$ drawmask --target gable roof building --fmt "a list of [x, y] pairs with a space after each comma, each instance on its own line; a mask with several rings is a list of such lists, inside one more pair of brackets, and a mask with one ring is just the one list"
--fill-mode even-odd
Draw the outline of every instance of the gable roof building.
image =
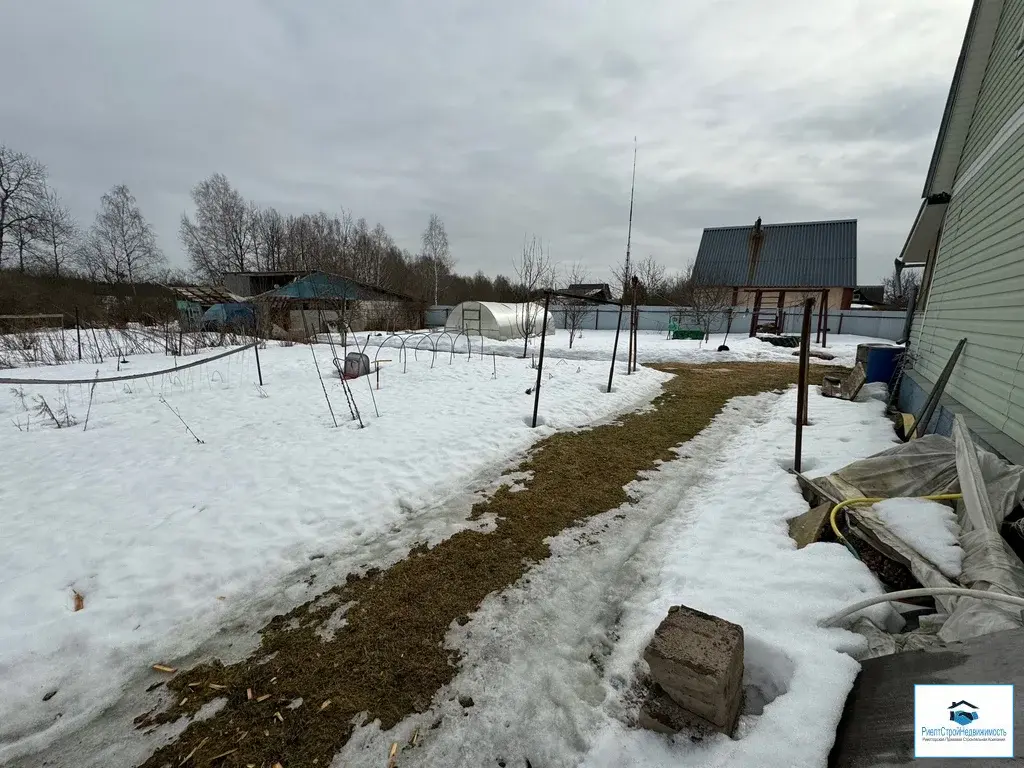
[[735, 226], [704, 229], [694, 268], [694, 275], [702, 281], [733, 287], [794, 290], [831, 288], [852, 289], [857, 286], [857, 220], [844, 220], [760, 225], [760, 219], [752, 226]]
[[857, 220], [782, 223], [763, 225], [759, 217], [753, 225], [710, 228], [704, 230], [693, 270], [693, 279], [701, 283], [732, 289], [732, 306], [751, 309], [750, 336], [761, 330], [781, 332], [785, 309], [801, 305], [807, 296], [817, 299], [819, 334], [827, 321], [826, 309], [849, 309], [857, 282]]
[[612, 301], [612, 293], [608, 284], [604, 283], [582, 283], [569, 285], [564, 292], [585, 298], [590, 298], [608, 301]]

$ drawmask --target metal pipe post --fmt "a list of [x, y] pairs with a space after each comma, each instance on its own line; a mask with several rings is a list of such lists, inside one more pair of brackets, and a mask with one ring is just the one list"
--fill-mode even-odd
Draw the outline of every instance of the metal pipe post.
[[80, 326], [79, 309], [76, 305], [75, 310], [75, 320], [77, 341], [78, 353], [78, 360], [82, 361], [82, 350]]
[[616, 360], [618, 342], [621, 329], [621, 322], [624, 305], [620, 302], [615, 337], [613, 344], [613, 351], [610, 368], [608, 382], [608, 387], [607, 392], [611, 392], [614, 371], [614, 367]]
[[532, 425], [535, 429], [537, 423], [542, 376], [542, 372], [548, 316], [551, 295], [550, 292], [545, 292], [544, 315], [540, 348], [540, 352], [537, 369], [537, 379], [535, 387], [535, 400], [533, 414]]
[[807, 380], [809, 361], [811, 321], [814, 299], [808, 298], [804, 304], [804, 313], [801, 334], [801, 343], [799, 360], [798, 387], [794, 471], [801, 472], [802, 433], [807, 415]]

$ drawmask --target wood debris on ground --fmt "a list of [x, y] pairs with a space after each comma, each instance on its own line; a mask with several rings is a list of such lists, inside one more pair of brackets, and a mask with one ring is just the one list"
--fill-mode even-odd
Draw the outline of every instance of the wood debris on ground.
[[84, 609], [84, 595], [76, 590], [73, 590], [73, 611], [76, 612], [80, 611]]
[[202, 747], [209, 739], [209, 736], [200, 741], [198, 745], [190, 751], [187, 755], [179, 764], [181, 766], [185, 765]]
[[254, 693], [252, 688], [247, 688], [247, 699], [250, 700], [254, 699]]
[[215, 690], [224, 690], [229, 687], [226, 685], [212, 683], [208, 683], [208, 687]]
[[271, 697], [271, 694], [267, 693], [269, 694], [263, 694], [256, 698], [256, 702], [259, 703], [265, 701]]
[[320, 709], [321, 711], [327, 708], [331, 704], [331, 700], [327, 699], [321, 704]]
[[152, 669], [160, 672], [172, 674], [176, 672], [178, 669], [162, 664], [157, 663], [152, 665]]

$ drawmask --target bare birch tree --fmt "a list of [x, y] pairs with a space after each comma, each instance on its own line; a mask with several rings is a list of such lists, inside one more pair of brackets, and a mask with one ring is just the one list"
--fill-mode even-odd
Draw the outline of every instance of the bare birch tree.
[[46, 167], [33, 157], [0, 145], [0, 269], [4, 265], [5, 250], [12, 239], [20, 243], [21, 262], [23, 267], [25, 250], [32, 238], [39, 215], [40, 202], [44, 193], [46, 177]]
[[190, 195], [196, 207], [195, 222], [183, 213], [179, 229], [179, 238], [187, 252], [194, 271], [207, 279], [216, 279], [225, 271], [244, 271], [254, 266], [258, 230], [253, 225], [255, 208], [248, 204], [223, 174], [216, 173], [194, 187]]
[[536, 303], [541, 292], [554, 285], [555, 273], [541, 239], [535, 235], [524, 240], [521, 256], [518, 260], [514, 260], [514, 268], [517, 278], [514, 288], [516, 299], [515, 323], [517, 330], [524, 336], [524, 346], [523, 357], [526, 358], [529, 339], [537, 333], [540, 322], [541, 306]]
[[[571, 349], [575, 338], [582, 335], [581, 332], [586, 321], [594, 312], [594, 305], [585, 299], [561, 297], [562, 307], [564, 314], [565, 327], [569, 335], [569, 348]], [[564, 278], [565, 290], [572, 286], [586, 283], [589, 279], [588, 271], [579, 261], [569, 267]]]
[[79, 244], [80, 232], [78, 224], [68, 209], [54, 190], [46, 189], [42, 201], [40, 222], [39, 247], [37, 253], [37, 262], [41, 269], [59, 277], [66, 264], [73, 261]]
[[443, 223], [439, 216], [432, 214], [427, 227], [422, 236], [422, 254], [429, 264], [433, 283], [433, 299], [435, 306], [439, 301], [439, 297], [442, 280], [450, 274], [455, 262], [451, 256], [447, 234]]
[[268, 208], [255, 213], [252, 224], [255, 230], [254, 239], [254, 250], [256, 257], [257, 268], [273, 271], [282, 269], [285, 260], [286, 244], [286, 229], [284, 217], [275, 208]]
[[110, 283], [126, 283], [133, 286], [156, 275], [165, 264], [166, 259], [156, 244], [154, 232], [151, 226], [142, 215], [136, 199], [127, 186], [122, 184], [114, 187], [101, 198], [101, 207], [91, 228], [83, 252], [83, 267], [92, 278]]

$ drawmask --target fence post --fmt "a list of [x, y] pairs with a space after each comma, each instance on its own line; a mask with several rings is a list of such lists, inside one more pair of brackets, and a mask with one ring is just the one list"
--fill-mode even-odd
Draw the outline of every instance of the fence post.
[[82, 351], [80, 327], [79, 309], [77, 305], [75, 308], [75, 319], [78, 354], [78, 360], [82, 361]]

